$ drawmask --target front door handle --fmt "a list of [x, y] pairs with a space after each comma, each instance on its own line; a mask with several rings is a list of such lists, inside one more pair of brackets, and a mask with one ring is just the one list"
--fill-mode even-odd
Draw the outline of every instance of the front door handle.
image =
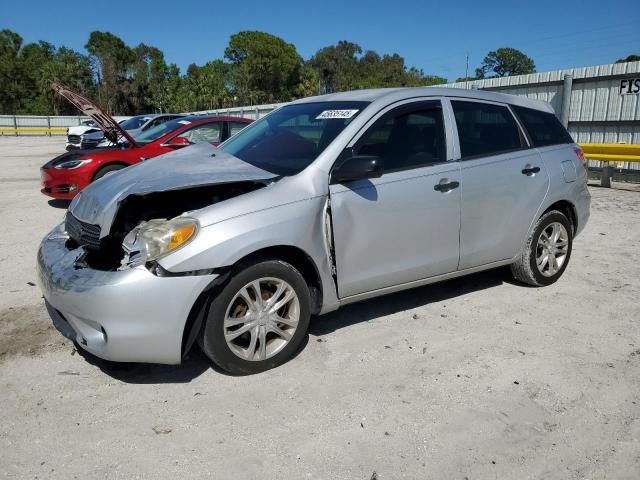
[[448, 179], [444, 179], [440, 180], [440, 182], [434, 186], [434, 190], [438, 191], [442, 193], [446, 193], [454, 189], [458, 188], [460, 184], [456, 181], [448, 182]]
[[539, 172], [540, 172], [540, 167], [534, 166], [536, 167], [531, 167], [531, 165], [526, 165], [524, 169], [522, 169], [521, 173], [528, 176], [532, 176]]

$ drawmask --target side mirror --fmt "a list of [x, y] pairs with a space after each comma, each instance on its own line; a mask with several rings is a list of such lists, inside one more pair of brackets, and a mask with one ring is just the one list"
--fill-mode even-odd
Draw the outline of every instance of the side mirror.
[[369, 155], [359, 155], [357, 156], [348, 156], [333, 169], [331, 173], [331, 184], [342, 183], [361, 179], [378, 178], [382, 176], [383, 172], [384, 163], [381, 157]]
[[161, 144], [161, 146], [166, 147], [175, 148], [179, 148], [191, 145], [191, 143], [188, 139], [184, 137], [176, 136], [169, 140], [168, 142]]

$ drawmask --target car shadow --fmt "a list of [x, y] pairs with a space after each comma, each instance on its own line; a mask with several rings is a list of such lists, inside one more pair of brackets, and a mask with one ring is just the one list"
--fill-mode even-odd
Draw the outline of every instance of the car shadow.
[[90, 364], [98, 368], [107, 375], [122, 382], [132, 384], [149, 384], [166, 383], [171, 384], [188, 383], [214, 366], [196, 345], [180, 365], [167, 365], [143, 363], [135, 363], [115, 362], [104, 360], [84, 350], [80, 346], [76, 346], [77, 352]]
[[[317, 337], [366, 321], [446, 300], [470, 293], [485, 290], [511, 281], [504, 267], [451, 280], [391, 294], [345, 306], [334, 312], [318, 317], [313, 317], [308, 332], [304, 340], [293, 356], [294, 359], [304, 350], [309, 341], [310, 336]], [[234, 376], [222, 370], [206, 357], [197, 345], [194, 345], [181, 365], [168, 365], [141, 363], [124, 363], [107, 361], [99, 358], [77, 346], [77, 351], [86, 361], [114, 379], [130, 384], [188, 383], [209, 370], [228, 376]]]
[[[231, 374], [221, 369], [204, 354], [198, 345], [193, 345], [186, 357], [180, 365], [168, 365], [144, 363], [135, 363], [115, 362], [104, 360], [88, 352], [76, 345], [77, 352], [90, 364], [98, 368], [104, 373], [115, 379], [128, 384], [177, 384], [190, 382], [209, 370], [227, 376], [244, 376]], [[305, 348], [309, 340], [308, 333], [293, 355], [292, 359], [298, 356]]]
[[48, 200], [48, 202], [49, 206], [60, 209], [66, 209], [70, 206], [71, 200], [63, 199], [50, 199], [52, 200]]
[[309, 328], [309, 334], [313, 336], [321, 336], [352, 325], [372, 320], [377, 318], [420, 307], [437, 302], [445, 301], [468, 293], [480, 291], [494, 287], [510, 281], [505, 268], [498, 268], [442, 282], [403, 291], [344, 306], [338, 310], [319, 317], [314, 317]]

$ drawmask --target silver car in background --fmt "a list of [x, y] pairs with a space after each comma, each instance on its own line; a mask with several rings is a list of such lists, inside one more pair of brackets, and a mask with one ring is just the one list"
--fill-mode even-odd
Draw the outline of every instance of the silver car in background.
[[63, 222], [42, 241], [38, 256], [39, 282], [55, 324], [88, 351], [107, 360], [178, 364], [196, 340], [208, 357], [220, 367], [234, 374], [250, 374], [277, 366], [292, 356], [303, 342], [311, 315], [324, 314], [349, 303], [509, 264], [516, 280], [539, 287], [555, 282], [568, 266], [573, 240], [587, 224], [590, 203], [583, 155], [546, 102], [482, 91], [432, 88], [404, 88], [354, 91], [304, 99], [288, 104], [241, 131], [218, 149], [205, 144], [192, 146], [117, 172], [90, 185], [74, 199]]
[[[135, 138], [142, 133], [147, 131], [152, 128], [177, 118], [184, 117], [184, 114], [153, 114], [149, 115], [140, 115], [132, 117], [122, 122], [119, 122], [122, 127], [131, 136]], [[81, 139], [81, 148], [86, 149], [99, 147], [101, 148], [113, 146], [113, 143], [105, 139], [103, 131], [99, 130], [90, 133], [84, 134]]]

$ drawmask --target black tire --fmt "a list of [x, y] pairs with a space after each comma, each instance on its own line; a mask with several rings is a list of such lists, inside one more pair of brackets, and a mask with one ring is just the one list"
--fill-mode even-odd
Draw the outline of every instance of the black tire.
[[105, 176], [110, 173], [120, 170], [126, 167], [125, 165], [119, 164], [108, 164], [108, 165], [101, 167], [96, 173], [93, 178], [93, 182]]
[[[541, 217], [536, 223], [521, 255], [515, 263], [511, 264], [511, 271], [516, 280], [534, 286], [546, 286], [554, 283], [560, 278], [567, 267], [571, 256], [573, 236], [573, 227], [569, 219], [560, 211], [553, 210], [545, 213]], [[562, 224], [566, 230], [568, 239], [567, 246], [567, 251], [562, 264], [558, 271], [549, 276], [542, 274], [536, 260], [538, 245], [538, 241], [543, 231], [556, 222]]]
[[[310, 295], [308, 286], [304, 278], [292, 265], [277, 259], [263, 259], [251, 264], [241, 265], [228, 282], [212, 299], [203, 328], [198, 338], [198, 342], [202, 350], [216, 365], [230, 374], [239, 375], [255, 374], [278, 366], [286, 362], [297, 352], [306, 336], [310, 318]], [[224, 319], [230, 305], [237, 293], [249, 283], [265, 277], [270, 277], [285, 281], [295, 292], [298, 298], [299, 312], [298, 324], [289, 341], [278, 353], [264, 360], [248, 360], [241, 358], [232, 351], [225, 338]]]

